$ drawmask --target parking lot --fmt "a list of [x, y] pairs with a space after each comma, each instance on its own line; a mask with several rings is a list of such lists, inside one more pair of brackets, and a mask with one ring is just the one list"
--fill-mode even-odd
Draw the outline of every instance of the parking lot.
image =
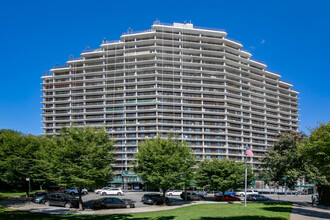
[[[131, 199], [131, 200], [136, 202], [135, 205], [136, 208], [145, 207], [147, 207], [151, 205], [143, 204], [141, 201], [142, 196], [149, 192], [134, 191], [130, 191], [123, 194], [125, 195], [122, 196], [112, 195], [102, 196], [98, 194], [92, 193], [92, 192], [82, 197], [84, 204], [85, 207], [91, 207], [93, 199], [94, 200], [99, 199], [105, 197], [116, 197], [122, 199]], [[181, 200], [182, 201], [180, 197], [178, 196], [174, 196], [170, 197], [170, 200], [175, 201]]]
[[[153, 193], [158, 193], [156, 192], [128, 191], [123, 196], [111, 195], [106, 196], [107, 197], [117, 197], [121, 199], [129, 199], [136, 202], [135, 205], [136, 208], [146, 207], [150, 207], [151, 205], [146, 204], [142, 203], [141, 199], [144, 194]], [[105, 196], [103, 196], [90, 192], [92, 193], [87, 194], [82, 197], [83, 198], [84, 206], [87, 207], [91, 207], [93, 199], [94, 200], [99, 199]], [[190, 201], [184, 201], [179, 197], [181, 196], [167, 196], [169, 199], [170, 205], [179, 205], [188, 204], [192, 202]], [[205, 197], [205, 201], [214, 201], [214, 196], [213, 194], [209, 194]]]
[[[0, 201], [1, 205], [7, 207], [16, 209], [36, 212], [64, 214], [72, 213], [91, 214], [97, 213], [101, 214], [110, 213], [122, 213], [143, 212], [163, 210], [175, 208], [185, 206], [190, 204], [209, 203], [219, 203], [214, 200], [213, 194], [208, 194], [205, 199], [205, 201], [184, 201], [178, 196], [168, 196], [170, 200], [169, 206], [151, 205], [144, 204], [140, 201], [143, 195], [149, 193], [156, 193], [154, 192], [128, 191], [123, 196], [111, 195], [106, 196], [109, 197], [115, 197], [123, 199], [130, 199], [136, 202], [135, 205], [136, 208], [128, 209], [95, 210], [91, 210], [92, 201], [101, 198], [106, 197], [92, 192], [86, 195], [83, 195], [82, 198], [84, 203], [85, 211], [79, 211], [76, 209], [69, 209], [62, 207], [50, 206], [46, 206], [42, 204], [37, 204], [30, 202], [26, 199], [21, 199], [20, 202], [17, 198], [11, 201], [7, 200]], [[288, 196], [280, 195], [266, 195], [274, 201], [287, 201], [305, 203], [310, 203], [310, 196], [296, 196], [286, 195]], [[244, 197], [241, 197], [242, 201], [244, 201]], [[77, 195], [74, 197], [78, 197]]]

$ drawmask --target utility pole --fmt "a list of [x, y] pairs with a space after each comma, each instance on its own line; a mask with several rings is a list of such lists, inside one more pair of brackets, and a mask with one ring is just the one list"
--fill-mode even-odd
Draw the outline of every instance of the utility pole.
[[247, 155], [245, 155], [245, 191], [244, 202], [244, 206], [246, 206], [247, 194], [246, 196], [247, 190]]
[[30, 195], [31, 188], [30, 190], [31, 187], [30, 182], [30, 178], [26, 178], [26, 182], [27, 180], [29, 185], [28, 192], [28, 198]]

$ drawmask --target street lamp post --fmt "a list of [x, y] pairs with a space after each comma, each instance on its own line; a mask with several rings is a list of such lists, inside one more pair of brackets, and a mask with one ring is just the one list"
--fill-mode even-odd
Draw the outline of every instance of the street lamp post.
[[30, 188], [31, 188], [30, 182], [30, 178], [26, 178], [26, 182], [27, 180], [29, 185], [28, 186], [28, 198], [30, 195], [30, 190], [31, 192]]

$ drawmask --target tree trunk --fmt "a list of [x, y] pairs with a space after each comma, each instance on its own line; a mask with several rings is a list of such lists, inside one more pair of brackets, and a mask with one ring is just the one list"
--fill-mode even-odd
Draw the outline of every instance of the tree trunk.
[[187, 201], [187, 188], [185, 183], [184, 193], [185, 197], [184, 195], [184, 201]]
[[82, 189], [81, 188], [77, 188], [78, 192], [79, 200], [79, 210], [82, 211], [83, 209], [82, 194]]
[[223, 191], [222, 194], [222, 200], [225, 201], [225, 191]]
[[319, 202], [320, 205], [323, 205], [330, 206], [330, 186], [318, 186]]
[[167, 189], [162, 188], [163, 198], [163, 203], [164, 207], [166, 204], [166, 198], [165, 194]]

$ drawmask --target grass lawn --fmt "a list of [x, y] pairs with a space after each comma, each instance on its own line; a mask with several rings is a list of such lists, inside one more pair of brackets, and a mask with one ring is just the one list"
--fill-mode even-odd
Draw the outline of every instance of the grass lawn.
[[[26, 192], [19, 192], [21, 191], [13, 192], [1, 192], [0, 190], [0, 200], [10, 197], [12, 197], [26, 195]], [[38, 191], [31, 191], [30, 193], [32, 194]]]
[[292, 203], [256, 203], [252, 204], [248, 204], [245, 208], [243, 204], [205, 204], [195, 205], [164, 211], [139, 213], [127, 214], [99, 215], [54, 215], [12, 210], [0, 207], [0, 219], [58, 219], [81, 220], [90, 220], [94, 219], [101, 220], [106, 219], [125, 220], [129, 219], [136, 220], [154, 219], [155, 220], [179, 220], [183, 219], [202, 220], [216, 220], [220, 219], [233, 220], [245, 219], [254, 220], [289, 220], [291, 211]]

